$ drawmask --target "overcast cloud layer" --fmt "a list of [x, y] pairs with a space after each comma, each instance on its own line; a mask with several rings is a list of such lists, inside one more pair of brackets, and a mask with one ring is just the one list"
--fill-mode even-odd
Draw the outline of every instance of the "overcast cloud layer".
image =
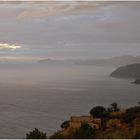
[[[107, 57], [123, 55], [129, 54], [134, 55], [138, 55], [140, 52], [140, 2], [2, 2], [1, 0], [0, 7], [0, 55], [3, 57], [7, 57], [38, 58], [45, 58], [49, 57], [66, 59], [64, 58], [86, 58]], [[2, 44], [7, 44], [7, 46], [13, 45], [18, 46], [18, 49], [11, 49], [11, 47], [4, 48]]]

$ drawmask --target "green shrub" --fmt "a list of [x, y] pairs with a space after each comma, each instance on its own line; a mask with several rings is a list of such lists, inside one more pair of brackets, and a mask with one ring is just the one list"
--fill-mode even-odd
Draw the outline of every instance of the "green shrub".
[[108, 117], [109, 113], [108, 112], [105, 108], [106, 107], [100, 106], [95, 106], [97, 107], [93, 107], [90, 111], [90, 113], [93, 117], [102, 118]]
[[26, 139], [46, 139], [47, 137], [46, 133], [40, 132], [36, 127], [34, 130], [26, 134]]
[[69, 126], [69, 121], [65, 121], [61, 124], [61, 128], [68, 128]]

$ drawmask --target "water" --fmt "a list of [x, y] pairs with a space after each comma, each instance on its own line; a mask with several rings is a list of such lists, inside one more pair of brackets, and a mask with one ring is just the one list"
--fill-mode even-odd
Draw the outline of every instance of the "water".
[[50, 66], [36, 66], [26, 66], [28, 67], [17, 66], [1, 67], [0, 72], [0, 138], [25, 138], [26, 133], [32, 130], [36, 127], [50, 135], [57, 130], [59, 130], [62, 122], [69, 119], [72, 115], [88, 115], [89, 111], [93, 106], [98, 105], [102, 105], [107, 106], [114, 101], [119, 103], [123, 107], [135, 105], [140, 101], [140, 86], [132, 84], [130, 80], [115, 79], [108, 76], [115, 68], [106, 67], [80, 66]]

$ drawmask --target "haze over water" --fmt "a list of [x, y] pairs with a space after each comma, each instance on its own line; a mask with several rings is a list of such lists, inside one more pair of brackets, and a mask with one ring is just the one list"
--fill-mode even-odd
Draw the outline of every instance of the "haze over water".
[[0, 97], [0, 111], [1, 113], [0, 118], [0, 122], [1, 130], [0, 132], [1, 138], [22, 138], [29, 131], [36, 127], [50, 134], [59, 129], [62, 122], [69, 119], [72, 115], [87, 115], [89, 110], [96, 105], [103, 105], [107, 106], [114, 101], [119, 103], [122, 107], [134, 105], [138, 102], [140, 97], [139, 93], [140, 87], [130, 83], [132, 82], [130, 81], [110, 78], [109, 75], [114, 69], [109, 67], [82, 66], [48, 66], [42, 66], [38, 67], [38, 64], [34, 66], [19, 67], [13, 68], [12, 65], [10, 69], [4, 68], [0, 68], [0, 90], [1, 88]]
[[[78, 65], [69, 62], [71, 61], [93, 59], [110, 58], [116, 56], [132, 55], [135, 56], [140, 54], [140, 2], [38, 2], [29, 1], [31, 2], [11, 2], [1, 1], [0, 4], [0, 138], [24, 138], [26, 133], [32, 130], [36, 127], [50, 135], [59, 129], [62, 122], [69, 119], [71, 116], [82, 115], [87, 115], [90, 109], [96, 105], [102, 105], [107, 106], [113, 102], [117, 102], [120, 106], [124, 107], [138, 104], [140, 97], [140, 86], [134, 85], [131, 80], [114, 79], [108, 75], [118, 67], [99, 67], [91, 65]], [[55, 61], [63, 61], [63, 63], [55, 63]], [[40, 64], [40, 60], [44, 60], [46, 61]]]

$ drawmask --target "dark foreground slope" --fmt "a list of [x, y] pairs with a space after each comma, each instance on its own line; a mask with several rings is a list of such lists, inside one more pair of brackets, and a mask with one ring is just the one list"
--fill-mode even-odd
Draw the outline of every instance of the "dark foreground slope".
[[131, 78], [136, 79], [140, 78], [140, 63], [135, 63], [137, 64], [132, 64], [124, 66], [122, 66], [118, 68], [114, 71], [112, 72], [110, 76], [112, 77], [119, 78]]
[[[103, 106], [97, 106], [93, 107], [90, 111], [90, 116], [88, 117], [89, 116], [73, 117], [77, 119], [76, 120], [70, 119], [69, 121], [65, 121], [61, 126], [61, 129], [56, 132], [51, 136], [48, 138], [53, 139], [139, 139], [140, 137], [140, 102], [138, 105], [124, 109], [121, 109], [116, 102], [114, 102], [108, 107], [107, 108]], [[35, 128], [34, 130], [26, 134], [26, 138], [29, 139], [38, 139], [40, 138], [45, 139], [47, 138], [46, 133], [42, 132]], [[91, 124], [95, 124], [97, 119], [97, 118], [100, 119], [101, 123], [99, 123], [99, 127], [93, 128]], [[89, 122], [89, 119], [86, 118], [92, 118], [92, 121]], [[77, 123], [78, 120], [78, 125]], [[76, 125], [71, 125], [74, 124]]]

